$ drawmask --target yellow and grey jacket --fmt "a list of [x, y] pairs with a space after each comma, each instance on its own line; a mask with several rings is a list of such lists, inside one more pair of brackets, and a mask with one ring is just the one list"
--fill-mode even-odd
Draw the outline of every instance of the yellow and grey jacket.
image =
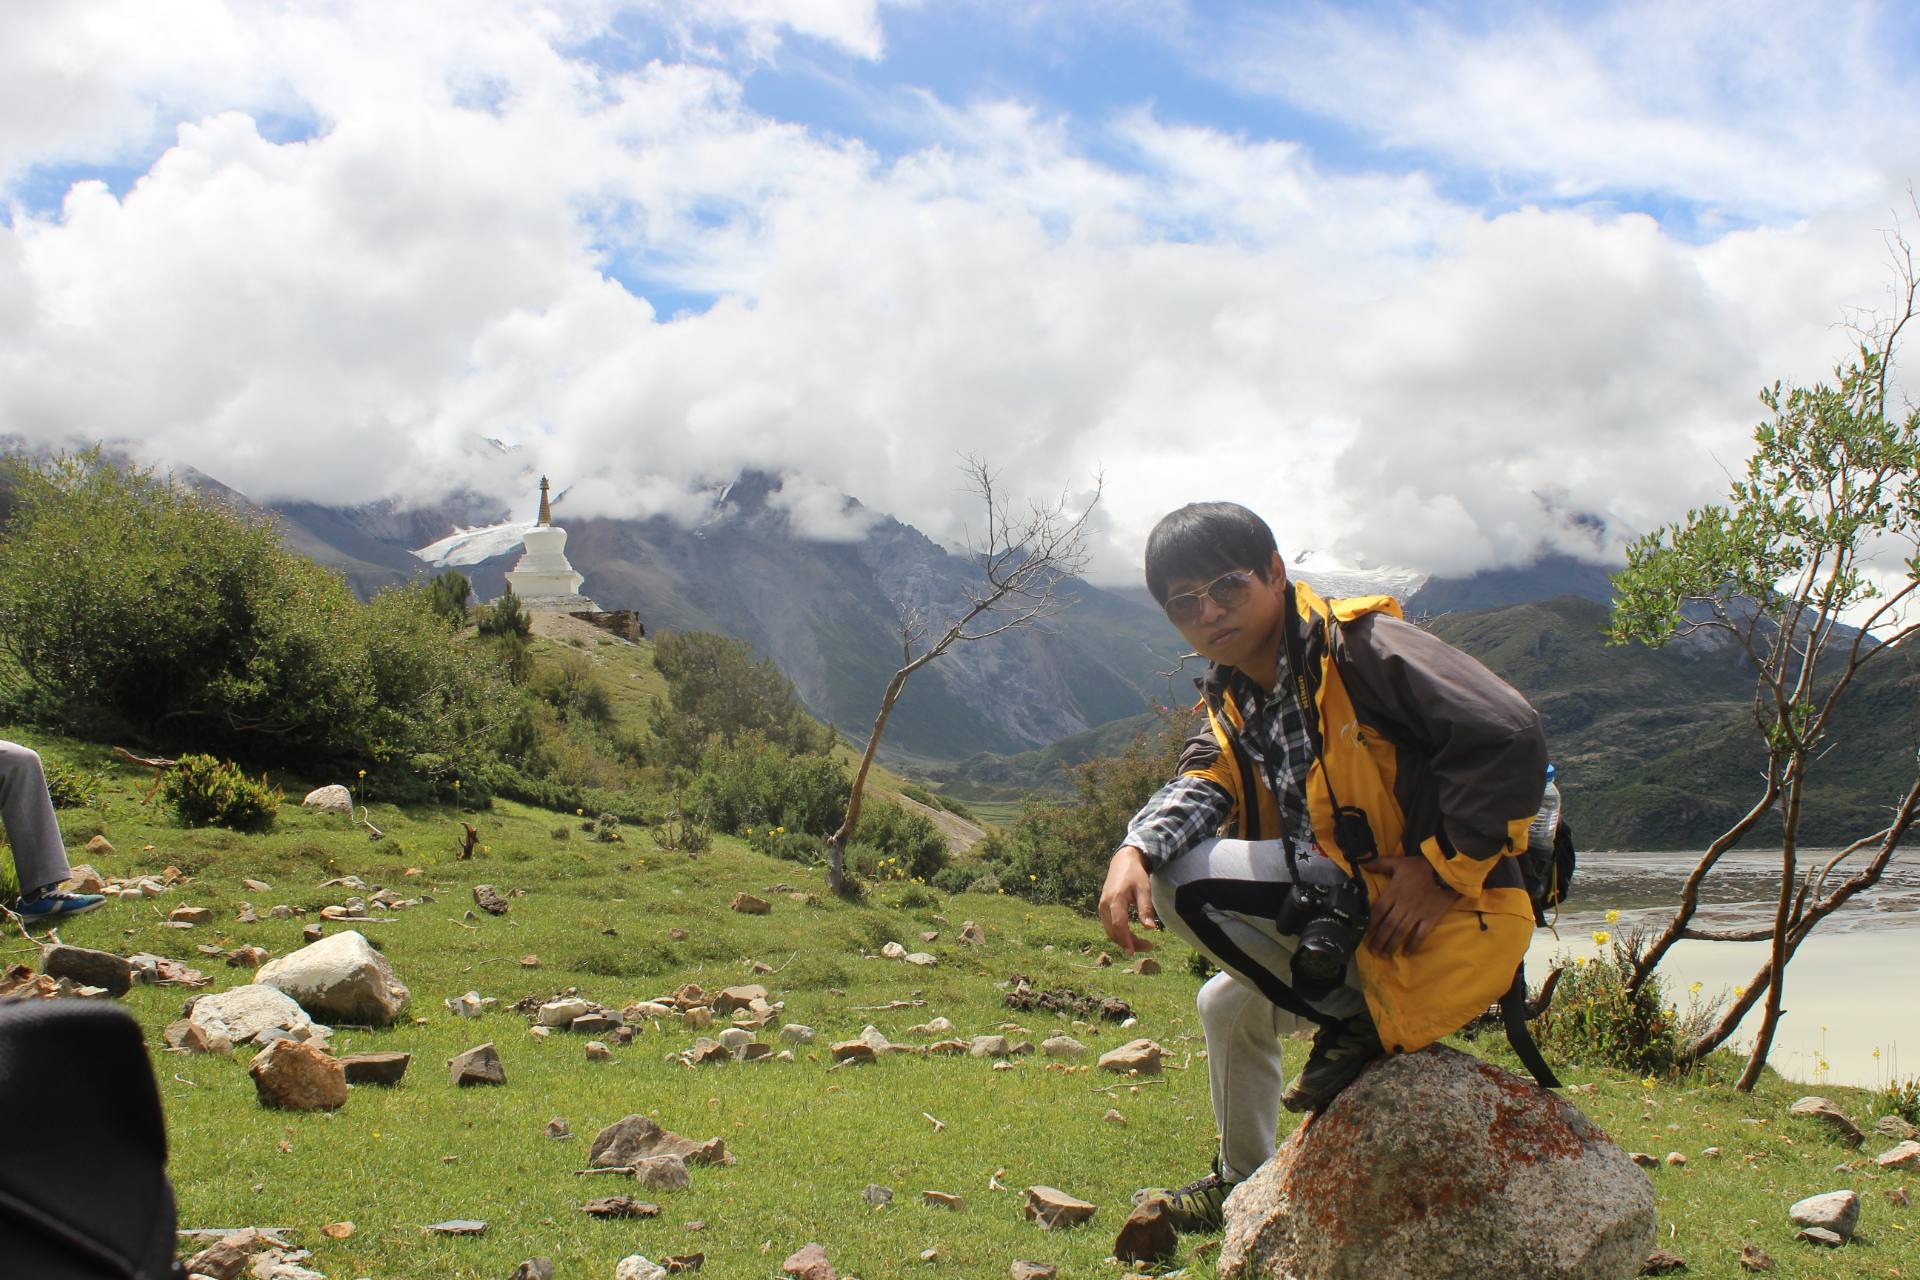
[[[1289, 590], [1287, 650], [1294, 688], [1273, 693], [1298, 699], [1306, 713], [1314, 755], [1303, 788], [1319, 848], [1352, 874], [1356, 821], [1363, 821], [1378, 852], [1421, 857], [1460, 898], [1416, 952], [1382, 958], [1362, 946], [1357, 955], [1359, 977], [1383, 1044], [1394, 1052], [1411, 1052], [1456, 1030], [1498, 1000], [1510, 985], [1534, 927], [1532, 908], [1514, 854], [1523, 851], [1545, 778], [1546, 746], [1538, 716], [1525, 699], [1474, 659], [1400, 618], [1398, 604], [1385, 595], [1324, 601], [1304, 584], [1292, 583]], [[1229, 686], [1243, 675], [1215, 666], [1201, 685], [1208, 726], [1186, 745], [1180, 772], [1210, 780], [1226, 791], [1233, 805], [1220, 834], [1255, 839], [1279, 836], [1280, 809], [1263, 773], [1238, 743], [1243, 717]], [[1386, 880], [1359, 863], [1370, 901], [1377, 897]], [[1336, 804], [1347, 813], [1344, 830], [1336, 821]]]

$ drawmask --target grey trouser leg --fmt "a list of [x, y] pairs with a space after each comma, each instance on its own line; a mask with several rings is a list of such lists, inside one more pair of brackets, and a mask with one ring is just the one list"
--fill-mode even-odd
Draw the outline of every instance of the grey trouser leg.
[[[1152, 876], [1155, 907], [1166, 927], [1204, 953], [1223, 970], [1202, 986], [1197, 1003], [1208, 1050], [1210, 1082], [1225, 1176], [1236, 1181], [1251, 1175], [1274, 1152], [1280, 1100], [1284, 1087], [1281, 1037], [1315, 1024], [1280, 1007], [1262, 993], [1262, 986], [1288, 983], [1297, 938], [1277, 933], [1273, 919], [1290, 882], [1289, 868], [1280, 843], [1208, 839]], [[1351, 964], [1346, 985], [1312, 1006], [1333, 1018], [1346, 1018], [1366, 1009]], [[1302, 878], [1318, 882], [1345, 875], [1327, 859], [1302, 857], [1298, 862]]]
[[17, 880], [23, 894], [57, 885], [68, 878], [70, 870], [39, 756], [29, 748], [0, 739], [0, 816], [13, 852]]

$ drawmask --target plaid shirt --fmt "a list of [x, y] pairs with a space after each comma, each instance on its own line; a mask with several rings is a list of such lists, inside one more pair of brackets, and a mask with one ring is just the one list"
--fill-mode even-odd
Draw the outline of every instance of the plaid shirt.
[[[1282, 823], [1296, 850], [1303, 854], [1318, 848], [1305, 798], [1305, 779], [1312, 761], [1312, 748], [1305, 717], [1292, 693], [1293, 683], [1288, 656], [1282, 645], [1274, 694], [1269, 694], [1237, 670], [1230, 674], [1227, 691], [1241, 711], [1244, 727], [1238, 739], [1278, 801]], [[1165, 784], [1132, 819], [1124, 843], [1142, 849], [1150, 871], [1155, 871], [1217, 832], [1234, 811], [1230, 794], [1213, 780], [1184, 773]]]

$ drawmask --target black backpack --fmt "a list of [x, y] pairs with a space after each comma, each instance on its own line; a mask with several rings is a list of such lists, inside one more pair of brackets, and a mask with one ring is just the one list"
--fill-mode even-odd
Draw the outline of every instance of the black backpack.
[[1563, 819], [1558, 823], [1552, 850], [1536, 850], [1529, 846], [1518, 857], [1524, 883], [1531, 899], [1537, 926], [1547, 926], [1548, 911], [1557, 908], [1567, 899], [1576, 864], [1576, 853], [1570, 828]]
[[176, 1207], [166, 1168], [166, 1140], [157, 1085], [138, 1023], [122, 1009], [93, 999], [0, 1001], [0, 1273], [35, 1280], [165, 1280], [176, 1275]]

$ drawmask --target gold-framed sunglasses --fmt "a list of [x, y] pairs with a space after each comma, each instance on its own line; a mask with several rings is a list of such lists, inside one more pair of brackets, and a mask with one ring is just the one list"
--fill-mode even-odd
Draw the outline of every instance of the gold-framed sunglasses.
[[1210, 599], [1223, 610], [1231, 610], [1245, 602], [1257, 580], [1256, 575], [1249, 570], [1233, 570], [1219, 576], [1197, 591], [1171, 595], [1162, 606], [1170, 620], [1178, 626], [1187, 626], [1198, 622], [1203, 615], [1205, 599]]

